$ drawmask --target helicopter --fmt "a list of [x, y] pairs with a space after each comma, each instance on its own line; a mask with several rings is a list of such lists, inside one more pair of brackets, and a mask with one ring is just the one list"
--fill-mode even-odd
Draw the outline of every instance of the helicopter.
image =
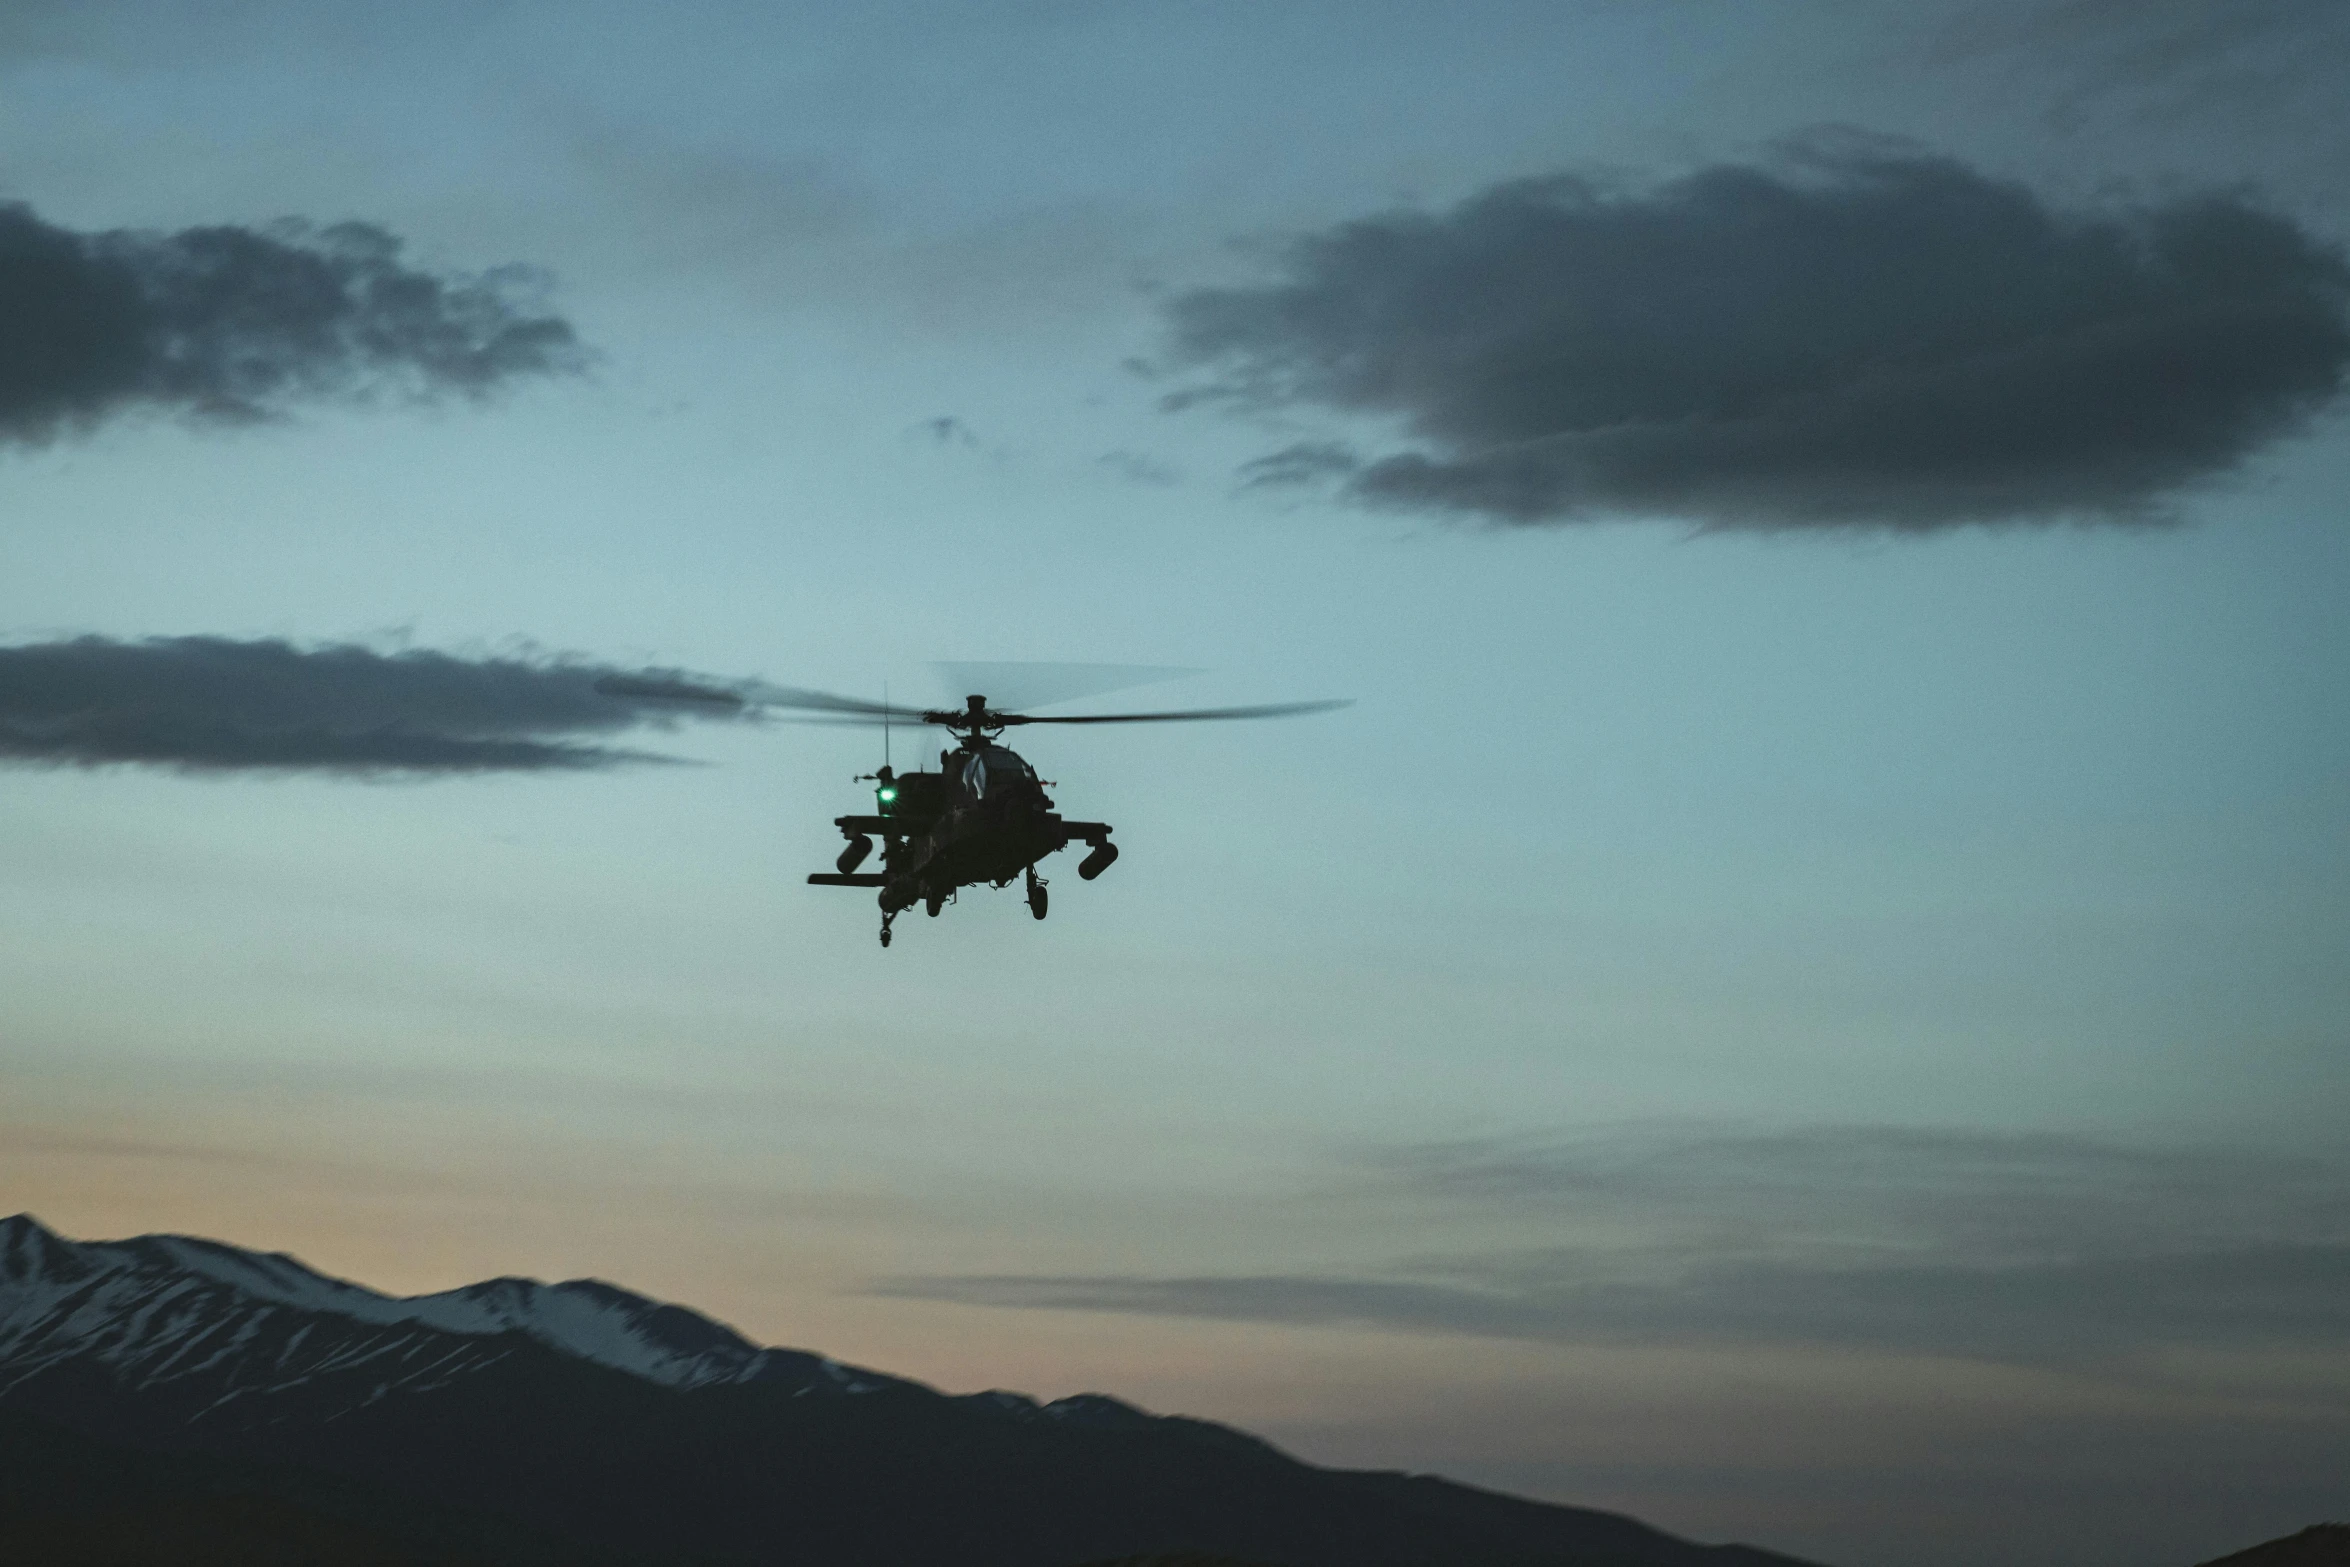
[[[834, 818], [847, 843], [832, 872], [809, 874], [811, 885], [878, 889], [881, 946], [890, 946], [895, 917], [918, 902], [934, 918], [962, 887], [985, 884], [1001, 890], [1019, 878], [1032, 917], [1042, 921], [1049, 910], [1048, 882], [1037, 871], [1038, 862], [1076, 842], [1089, 846], [1077, 874], [1091, 882], [1120, 857], [1106, 822], [1070, 820], [1059, 815], [1034, 767], [998, 740], [1004, 729], [1034, 724], [1090, 724], [1233, 720], [1297, 716], [1349, 706], [1343, 699], [1224, 708], [1054, 716], [997, 710], [984, 695], [970, 694], [962, 708], [915, 710], [817, 691], [748, 682], [722, 687], [687, 678], [609, 675], [595, 682], [598, 690], [613, 696], [737, 709], [784, 709], [824, 714], [818, 722], [878, 725], [887, 728], [907, 722], [946, 729], [959, 743], [940, 752], [938, 770], [894, 771], [888, 762], [858, 780], [874, 783], [875, 809]], [[860, 871], [879, 838], [882, 852], [879, 871]], [[1136, 671], [1151, 679], [1170, 672]]]
[[[1108, 823], [1067, 819], [1058, 813], [1043, 781], [1026, 759], [999, 742], [1004, 729], [1031, 724], [1090, 724], [1248, 719], [1301, 715], [1346, 706], [1343, 700], [1228, 708], [1064, 716], [998, 711], [981, 694], [968, 695], [964, 708], [912, 711], [815, 692], [770, 692], [764, 705], [813, 709], [868, 723], [915, 722], [948, 730], [959, 743], [940, 752], [937, 771], [896, 772], [887, 764], [860, 779], [875, 785], [875, 810], [834, 819], [847, 842], [833, 872], [808, 875], [810, 885], [878, 889], [881, 946], [890, 946], [895, 917], [918, 902], [934, 918], [962, 887], [984, 884], [1000, 889], [1022, 879], [1026, 904], [1035, 920], [1047, 918], [1049, 886], [1037, 863], [1076, 842], [1090, 849], [1076, 868], [1081, 880], [1094, 881], [1120, 856]], [[859, 871], [879, 838], [883, 852], [879, 871]]]

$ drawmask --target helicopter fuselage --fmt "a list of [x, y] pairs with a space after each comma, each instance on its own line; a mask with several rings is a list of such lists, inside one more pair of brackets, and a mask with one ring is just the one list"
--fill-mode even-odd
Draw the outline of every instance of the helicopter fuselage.
[[[876, 776], [876, 810], [834, 819], [850, 845], [839, 858], [839, 873], [810, 875], [812, 884], [878, 888], [885, 946], [894, 915], [920, 901], [932, 916], [962, 887], [981, 884], [1002, 887], [1025, 875], [1031, 913], [1042, 920], [1046, 905], [1043, 879], [1035, 874], [1036, 863], [1076, 841], [1093, 848], [1078, 870], [1090, 881], [1118, 856], [1107, 823], [1070, 821], [1059, 815], [1032, 767], [1016, 753], [984, 737], [972, 737], [959, 748], [941, 752], [939, 770], [895, 773], [885, 766]], [[878, 837], [882, 862], [877, 872], [857, 873]]]

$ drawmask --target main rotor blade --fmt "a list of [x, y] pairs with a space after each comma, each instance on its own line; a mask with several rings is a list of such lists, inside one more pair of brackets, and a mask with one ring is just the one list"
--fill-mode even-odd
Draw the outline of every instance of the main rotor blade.
[[860, 715], [876, 722], [919, 722], [920, 713], [886, 704], [819, 691], [779, 686], [753, 681], [741, 686], [741, 700], [754, 706], [792, 710]]
[[1352, 706], [1352, 699], [1331, 699], [1306, 702], [1214, 709], [1184, 710], [1159, 712], [1065, 716], [1036, 716], [1017, 714], [997, 714], [1005, 725], [1046, 724], [1084, 724], [1253, 719], [1303, 715]]
[[[670, 678], [611, 676], [598, 681], [598, 689], [608, 695], [631, 700], [674, 701], [702, 705], [775, 709], [826, 715], [802, 722], [875, 726], [886, 724], [923, 724], [954, 729], [967, 728], [970, 714], [962, 709], [912, 709], [819, 691], [750, 681], [730, 689]], [[1352, 705], [1349, 699], [1241, 707], [1095, 715], [1041, 716], [988, 709], [988, 727], [1036, 724], [1088, 724], [1253, 719], [1312, 714]]]
[[1001, 711], [1018, 711], [1054, 705], [1201, 673], [1200, 669], [1183, 667], [1053, 662], [938, 662], [931, 665], [952, 699], [960, 700], [971, 693], [985, 693], [991, 707]]

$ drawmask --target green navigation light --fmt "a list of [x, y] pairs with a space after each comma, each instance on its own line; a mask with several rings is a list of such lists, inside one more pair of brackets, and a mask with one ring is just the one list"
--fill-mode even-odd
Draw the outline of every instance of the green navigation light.
[[898, 796], [895, 788], [885, 787], [877, 791], [877, 798], [884, 803], [893, 802]]

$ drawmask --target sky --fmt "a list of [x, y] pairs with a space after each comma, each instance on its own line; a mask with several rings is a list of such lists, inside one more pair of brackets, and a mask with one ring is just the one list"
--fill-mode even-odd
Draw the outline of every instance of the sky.
[[[509, 1274], [606, 1277], [788, 1343], [961, 1390], [1095, 1391], [1251, 1428], [1312, 1461], [1432, 1472], [1856, 1567], [2181, 1565], [2349, 1511], [2350, 719], [2345, 718], [2350, 15], [2328, 0], [1844, 0], [676, 6], [18, 0], [0, 10], [0, 935], [0, 1204], [85, 1239], [174, 1230], [275, 1250], [396, 1293]], [[1038, 730], [1020, 743], [1069, 815], [1114, 823], [1124, 858], [1091, 884], [1051, 861], [1052, 918], [980, 888], [880, 949], [868, 895], [814, 887], [880, 753], [873, 733], [612, 696], [598, 681], [676, 676], [952, 701], [939, 661], [1163, 665], [1200, 673], [1054, 712], [1353, 698], [1351, 708], [1273, 723]]]

